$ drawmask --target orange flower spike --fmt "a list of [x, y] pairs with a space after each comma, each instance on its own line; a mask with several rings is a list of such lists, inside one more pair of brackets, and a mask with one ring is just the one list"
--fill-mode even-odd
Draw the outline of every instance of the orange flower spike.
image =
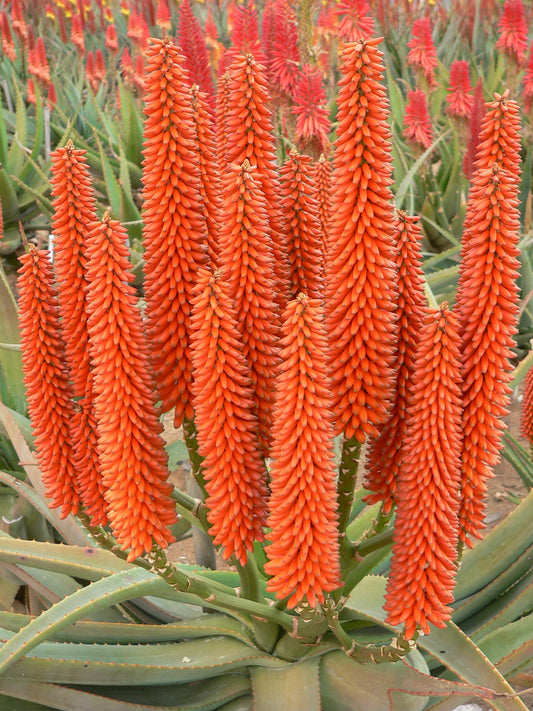
[[337, 433], [344, 432], [347, 438], [355, 437], [362, 443], [366, 435], [377, 436], [377, 426], [386, 421], [396, 385], [395, 372], [397, 334], [396, 317], [398, 290], [394, 232], [396, 219], [390, 189], [392, 166], [389, 128], [386, 122], [388, 108], [384, 89], [380, 82], [383, 75], [383, 54], [377, 49], [380, 39], [348, 44], [343, 53], [339, 94], [338, 135], [333, 166], [331, 220], [328, 243], [329, 251], [326, 261], [326, 321], [330, 346], [330, 364]]
[[282, 362], [276, 385], [275, 423], [273, 429], [270, 511], [268, 525], [271, 529], [265, 572], [272, 576], [266, 587], [280, 599], [289, 597], [287, 604], [290, 609], [305, 599], [312, 606], [324, 603], [324, 593], [336, 589], [340, 584], [337, 519], [336, 467], [334, 459], [333, 432], [331, 417], [331, 389], [327, 374], [327, 345], [320, 302], [302, 294], [289, 303], [284, 314], [282, 333]]
[[206, 219], [204, 213], [196, 129], [193, 116], [189, 85], [178, 48], [169, 40], [154, 39], [147, 53], [143, 163], [144, 202], [145, 286], [147, 329], [149, 341], [152, 345], [152, 360], [162, 412], [175, 408], [175, 427], [180, 426], [184, 416], [192, 418], [193, 412], [190, 400], [191, 368], [189, 349], [190, 304], [197, 267], [208, 264]]
[[364, 487], [373, 492], [364, 498], [370, 504], [382, 500], [384, 513], [389, 512], [396, 498], [397, 483], [401, 468], [401, 457], [406, 444], [406, 414], [408, 406], [408, 385], [414, 372], [416, 345], [425, 315], [426, 303], [424, 292], [424, 281], [421, 248], [422, 235], [418, 218], [407, 216], [404, 212], [398, 211], [397, 235], [398, 251], [397, 257], [399, 290], [398, 313], [398, 333], [397, 376], [396, 391], [392, 410], [389, 418], [381, 429], [378, 437], [371, 440], [367, 456], [367, 477]]
[[61, 508], [61, 518], [78, 512], [80, 501], [76, 475], [75, 455], [71, 444], [70, 429], [74, 413], [74, 409], [65, 358], [65, 347], [61, 335], [57, 295], [53, 285], [53, 273], [48, 252], [31, 247], [29, 252], [20, 257], [21, 265], [17, 284], [19, 293], [19, 318], [24, 381], [27, 393], [28, 408], [35, 438], [36, 456], [42, 475], [47, 497], [51, 499], [50, 508]]
[[244, 566], [254, 542], [263, 540], [267, 501], [266, 474], [257, 436], [258, 424], [255, 412], [249, 366], [243, 354], [242, 338], [237, 328], [237, 315], [231, 304], [231, 299], [218, 269], [214, 276], [208, 269], [201, 268], [193, 302], [191, 341], [194, 378], [193, 391], [199, 452], [205, 458], [202, 465], [206, 484], [208, 516], [215, 544], [223, 547], [223, 557], [227, 560], [232, 554]]
[[290, 282], [291, 293], [294, 299], [300, 291], [314, 299], [323, 298], [323, 259], [317, 190], [311, 158], [292, 151], [280, 172], [281, 188], [281, 206], [284, 211], [287, 228]]
[[147, 349], [143, 331], [142, 317], [138, 308], [128, 260], [127, 231], [106, 212], [102, 222], [94, 227], [88, 238], [88, 276], [87, 298], [89, 318], [88, 323], [91, 359], [93, 364], [94, 409], [98, 427], [98, 447], [110, 522], [114, 535], [123, 550], [130, 549], [128, 561], [152, 550], [153, 541], [164, 548], [174, 539], [168, 527], [176, 521], [175, 507], [170, 495], [172, 488], [167, 481], [166, 457], [163, 440], [160, 436], [162, 429], [157, 416]]
[[230, 80], [230, 76], [229, 71], [219, 76], [217, 84], [216, 109], [216, 130], [215, 134], [218, 159], [221, 174], [224, 174], [227, 163], [225, 155], [226, 146], [228, 139], [228, 130], [227, 125], [230, 96], [229, 90]]
[[518, 197], [520, 174], [519, 106], [504, 95], [491, 104], [483, 120], [467, 208], [455, 309], [459, 317], [464, 356], [464, 443], [462, 481], [462, 501], [460, 515], [460, 540], [470, 546], [469, 537], [479, 537], [483, 525], [487, 480], [493, 476], [493, 467], [498, 461], [505, 416], [509, 405], [514, 338], [518, 326], [519, 224]]
[[457, 320], [445, 304], [439, 309], [429, 310], [421, 331], [407, 411], [407, 429], [401, 474], [398, 483], [397, 509], [392, 560], [384, 608], [388, 611], [387, 622], [393, 625], [405, 624], [405, 637], [411, 639], [418, 628], [426, 634], [430, 632], [429, 623], [443, 628], [450, 617], [456, 568], [460, 470], [462, 443], [461, 420], [462, 407], [460, 343]]
[[508, 411], [511, 390], [509, 384], [512, 378], [511, 360], [513, 356], [514, 338], [518, 325], [519, 223], [516, 179], [495, 166], [492, 170], [476, 171], [473, 181], [477, 180], [476, 195], [471, 195], [469, 206], [477, 199], [477, 214], [471, 211], [471, 220], [462, 255], [456, 307], [460, 319], [464, 348], [464, 423], [465, 441], [463, 457], [461, 524], [461, 540], [470, 545], [467, 536], [481, 537], [479, 532], [483, 527], [487, 480], [493, 476], [493, 467], [499, 460], [502, 431], [506, 428], [503, 419]]
[[274, 382], [279, 362], [279, 314], [274, 295], [274, 259], [271, 246], [264, 238], [268, 224], [268, 216], [266, 200], [260, 188], [260, 175], [245, 162], [242, 166], [233, 165], [228, 168], [223, 182], [224, 194], [223, 214], [225, 219], [221, 226], [219, 263], [228, 282], [229, 293], [237, 313], [238, 326], [243, 342], [243, 354], [250, 365], [254, 396], [259, 422], [259, 435], [262, 448], [267, 454], [271, 435]]
[[276, 149], [271, 116], [270, 103], [271, 99], [266, 74], [262, 67], [251, 55], [237, 57], [230, 66], [229, 95], [225, 124], [226, 142], [222, 149], [222, 155], [227, 164], [235, 163], [241, 165], [247, 158], [252, 166], [256, 167], [260, 177], [261, 188], [267, 200], [269, 219], [269, 226], [266, 233], [271, 239], [275, 257], [276, 288], [275, 293], [278, 303], [282, 306], [287, 302], [289, 291], [288, 260], [286, 238], [286, 228], [279, 200], [280, 185], [276, 167]]
[[318, 210], [320, 224], [322, 245], [323, 255], [327, 253], [327, 246], [329, 225], [331, 218], [331, 180], [332, 168], [330, 162], [323, 153], [315, 164], [315, 177], [317, 188]]
[[213, 120], [210, 107], [207, 102], [207, 95], [199, 90], [198, 84], [191, 87], [191, 103], [193, 111], [193, 119], [196, 128], [198, 155], [201, 177], [201, 183], [200, 188], [206, 217], [207, 235], [207, 241], [210, 260], [214, 268], [217, 264], [218, 238], [220, 230], [221, 212], [220, 174], [216, 150]]
[[86, 243], [87, 236], [97, 220], [94, 195], [84, 150], [75, 149], [70, 140], [65, 147], [58, 148], [52, 154], [52, 190], [54, 213], [52, 218], [55, 252], [54, 266], [56, 277], [63, 334], [66, 346], [66, 356], [69, 367], [74, 396], [78, 399], [78, 406], [72, 420], [72, 440], [78, 463], [78, 479], [81, 499], [87, 513], [91, 518], [92, 525], [107, 524], [104, 490], [96, 446], [96, 424], [92, 410], [93, 398], [87, 324], [87, 258]]

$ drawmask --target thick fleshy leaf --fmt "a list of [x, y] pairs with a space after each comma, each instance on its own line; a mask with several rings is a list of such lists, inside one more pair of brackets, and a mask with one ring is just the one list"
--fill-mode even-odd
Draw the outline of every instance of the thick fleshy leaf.
[[321, 711], [319, 675], [319, 658], [308, 660], [304, 660], [279, 669], [273, 668], [256, 667], [250, 670], [254, 700], [254, 711], [271, 711], [275, 709], [289, 709], [293, 711]]
[[[460, 680], [471, 686], [472, 697], [490, 698], [492, 706], [499, 711], [528, 711], [521, 700], [514, 696], [513, 690], [500, 673], [478, 647], [453, 623], [449, 622], [445, 629], [433, 628], [430, 635], [417, 639], [417, 646], [434, 657]], [[348, 599], [346, 605], [364, 617], [393, 630], [385, 621], [386, 614], [382, 608], [386, 583], [386, 579], [379, 576], [368, 576], [358, 585]], [[455, 695], [454, 687], [450, 686], [448, 694], [442, 689], [442, 695]], [[445, 679], [442, 684], [448, 683]]]
[[229, 675], [209, 680], [209, 684], [197, 682], [178, 686], [144, 687], [85, 687], [85, 690], [70, 688], [54, 684], [17, 679], [0, 679], [0, 693], [15, 698], [33, 701], [37, 700], [47, 708], [58, 709], [62, 711], [92, 711], [96, 708], [101, 708], [107, 711], [208, 711], [219, 708], [221, 704], [241, 696], [250, 690], [250, 682], [247, 675]]

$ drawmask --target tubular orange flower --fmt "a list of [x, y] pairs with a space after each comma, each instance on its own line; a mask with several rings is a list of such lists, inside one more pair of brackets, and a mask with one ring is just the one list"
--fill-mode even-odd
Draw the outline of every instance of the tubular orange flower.
[[193, 111], [193, 119], [196, 130], [198, 156], [201, 178], [200, 190], [205, 213], [207, 232], [207, 243], [210, 260], [213, 267], [217, 265], [218, 241], [220, 229], [221, 202], [219, 170], [215, 141], [213, 118], [209, 111], [206, 94], [200, 91], [198, 85], [193, 85], [191, 89], [191, 104]]
[[420, 90], [408, 91], [408, 100], [405, 107], [404, 120], [404, 135], [408, 141], [425, 149], [429, 148], [433, 140], [433, 134], [424, 92]]
[[467, 61], [453, 61], [450, 70], [450, 78], [447, 97], [446, 98], [448, 105], [448, 113], [452, 116], [465, 118], [469, 118], [471, 114], [473, 103], [473, 98], [471, 94], [470, 71], [469, 65]]
[[21, 266], [17, 284], [19, 292], [19, 317], [24, 381], [27, 393], [28, 408], [35, 437], [36, 457], [42, 473], [46, 494], [51, 500], [50, 508], [61, 507], [61, 518], [78, 512], [80, 500], [76, 478], [76, 465], [74, 452], [71, 445], [70, 430], [74, 410], [65, 359], [65, 347], [61, 335], [57, 297], [53, 284], [53, 274], [48, 252], [32, 247], [29, 252], [20, 257]]
[[78, 464], [78, 477], [81, 500], [94, 525], [107, 523], [106, 507], [103, 486], [96, 448], [96, 426], [92, 409], [93, 399], [87, 324], [87, 259], [86, 244], [87, 236], [97, 220], [93, 190], [85, 157], [86, 151], [75, 149], [70, 140], [65, 147], [59, 148], [52, 153], [52, 191], [54, 211], [52, 222], [55, 250], [55, 269], [63, 334], [73, 393], [77, 400], [77, 408], [72, 421], [72, 440]]
[[332, 171], [331, 164], [324, 154], [321, 154], [320, 158], [315, 164], [315, 177], [317, 188], [318, 211], [321, 231], [322, 246], [323, 254], [327, 255], [328, 232], [331, 215], [331, 173]]
[[260, 442], [265, 454], [268, 450], [271, 434], [274, 382], [278, 364], [279, 313], [274, 297], [274, 259], [271, 246], [264, 238], [268, 223], [267, 205], [260, 187], [260, 176], [246, 162], [241, 166], [233, 165], [228, 168], [224, 180], [224, 202], [223, 206], [224, 222], [221, 226], [219, 263], [228, 282], [228, 290], [236, 311], [238, 326], [243, 343], [243, 353], [251, 369], [254, 401], [257, 408]]
[[202, 466], [208, 495], [206, 502], [209, 509], [208, 520], [211, 524], [210, 533], [214, 538], [214, 544], [224, 547], [223, 556], [227, 560], [232, 554], [244, 566], [255, 541], [263, 540], [263, 528], [266, 518], [266, 473], [259, 446], [257, 418], [255, 413], [249, 367], [244, 356], [241, 336], [237, 328], [237, 316], [219, 272], [214, 275], [207, 269], [201, 267], [193, 301], [191, 343], [194, 379], [193, 390], [199, 451], [204, 458]]
[[405, 622], [405, 637], [412, 638], [418, 626], [426, 634], [430, 632], [429, 623], [443, 628], [450, 617], [456, 567], [461, 447], [461, 415], [462, 409], [460, 343], [457, 320], [444, 304], [440, 309], [430, 310], [421, 330], [407, 412], [407, 435], [398, 487], [398, 496], [392, 560], [384, 608], [388, 611], [387, 621], [394, 626]]
[[521, 415], [520, 432], [522, 437], [526, 438], [529, 442], [531, 447], [533, 447], [533, 368], [530, 368], [525, 376], [523, 394], [523, 399], [521, 411]]
[[335, 415], [337, 431], [364, 442], [365, 435], [378, 435], [376, 427], [385, 421], [395, 389], [397, 282], [393, 233], [396, 219], [392, 202], [390, 133], [386, 120], [388, 108], [384, 90], [380, 82], [383, 75], [383, 55], [378, 49], [379, 39], [348, 44], [343, 53], [339, 96], [338, 131], [333, 169], [332, 215], [326, 263], [326, 309]]
[[201, 195], [201, 181], [196, 132], [188, 82], [179, 51], [170, 40], [154, 40], [147, 53], [148, 63], [146, 78], [143, 178], [144, 192], [145, 287], [147, 330], [152, 349], [152, 361], [163, 412], [175, 407], [175, 427], [180, 426], [184, 416], [192, 417], [193, 412], [190, 400], [191, 368], [189, 351], [190, 303], [195, 275], [199, 266], [207, 263], [207, 230]]
[[499, 38], [496, 44], [497, 48], [501, 49], [513, 59], [519, 66], [525, 62], [528, 43], [528, 26], [525, 15], [525, 10], [522, 0], [505, 0], [499, 24]]
[[261, 188], [267, 200], [269, 225], [264, 237], [271, 240], [274, 253], [276, 280], [275, 296], [280, 305], [285, 304], [288, 298], [288, 270], [286, 236], [286, 230], [279, 202], [279, 179], [276, 169], [276, 151], [272, 128], [271, 113], [269, 106], [270, 98], [265, 72], [251, 55], [237, 57], [233, 62], [230, 70], [228, 106], [226, 117], [226, 142], [222, 149], [227, 164], [235, 163], [241, 165], [247, 158], [252, 166], [257, 167]]
[[140, 312], [137, 305], [129, 268], [126, 230], [106, 213], [101, 224], [95, 225], [88, 238], [87, 300], [90, 351], [93, 368], [94, 407], [98, 433], [98, 450], [108, 509], [107, 513], [115, 536], [123, 550], [130, 549], [128, 561], [152, 550], [153, 542], [165, 547], [174, 539], [168, 527], [176, 521], [175, 509], [171, 496], [172, 487], [167, 482], [166, 457], [163, 440], [160, 436], [162, 429], [156, 413], [148, 355]]
[[311, 158], [292, 151], [281, 170], [281, 206], [284, 211], [288, 232], [288, 244], [290, 287], [293, 299], [301, 292], [313, 299], [323, 298], [323, 255], [321, 247], [321, 235], [316, 194], [317, 189], [313, 174]]
[[327, 345], [319, 301], [301, 294], [287, 305], [283, 320], [282, 363], [276, 385], [276, 415], [273, 433], [270, 510], [268, 524], [271, 529], [265, 572], [273, 576], [266, 587], [280, 599], [289, 597], [287, 607], [294, 607], [305, 598], [311, 606], [324, 602], [324, 593], [338, 587], [340, 583], [337, 523], [336, 477], [331, 416], [330, 386], [327, 375]]
[[407, 57], [407, 61], [409, 65], [417, 69], [421, 70], [429, 86], [431, 87], [437, 84], [435, 77], [435, 70], [438, 65], [436, 51], [432, 36], [431, 24], [429, 18], [425, 17], [416, 20], [413, 24], [412, 29], [412, 38], [407, 45], [410, 49]]
[[85, 46], [83, 30], [81, 18], [79, 14], [74, 14], [71, 19], [71, 40], [80, 55], [83, 56], [85, 55]]
[[[493, 467], [499, 459], [500, 441], [509, 404], [512, 350], [518, 322], [518, 290], [517, 281], [519, 270], [518, 251], [519, 218], [518, 207], [519, 157], [520, 143], [519, 139], [518, 104], [498, 96], [484, 118], [481, 131], [482, 140], [478, 148], [476, 166], [468, 201], [456, 302], [456, 309], [460, 323], [464, 361], [464, 413], [463, 417], [464, 441], [460, 521], [460, 540], [470, 545], [468, 536], [479, 537], [484, 517], [484, 498]], [[511, 174], [506, 166], [513, 166]]]
[[401, 469], [403, 452], [406, 446], [406, 413], [408, 409], [408, 386], [414, 371], [416, 346], [425, 314], [426, 302], [424, 294], [424, 278], [422, 268], [421, 240], [422, 236], [418, 218], [408, 216], [403, 212], [397, 212], [397, 238], [398, 248], [397, 259], [399, 288], [398, 319], [399, 332], [398, 336], [397, 377], [395, 398], [390, 417], [382, 428], [378, 437], [371, 441], [367, 457], [367, 477], [364, 487], [373, 492], [364, 499], [371, 504], [383, 500], [383, 512], [389, 512], [396, 498], [397, 482]]

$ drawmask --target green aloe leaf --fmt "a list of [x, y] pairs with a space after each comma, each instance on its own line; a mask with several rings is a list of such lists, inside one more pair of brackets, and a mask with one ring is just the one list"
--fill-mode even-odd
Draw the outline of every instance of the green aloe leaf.
[[232, 638], [218, 636], [176, 643], [119, 645], [75, 644], [56, 642], [43, 642], [35, 649], [28, 652], [11, 666], [9, 672], [9, 678], [23, 678], [33, 681], [47, 681], [53, 683], [126, 686], [144, 686], [148, 680], [151, 685], [185, 683], [210, 679], [256, 666], [282, 667], [286, 665], [284, 661], [250, 648], [250, 646]]
[[434, 150], [443, 140], [449, 136], [450, 130], [447, 130], [434, 140], [430, 147], [420, 155], [418, 159], [413, 164], [399, 185], [395, 195], [397, 208], [401, 210], [408, 191], [412, 183], [419, 172], [421, 167]]
[[[523, 704], [514, 694], [513, 690], [504, 678], [477, 646], [453, 623], [449, 622], [444, 629], [432, 627], [431, 634], [418, 639], [417, 646], [430, 654], [462, 681], [480, 688], [478, 694], [480, 698], [485, 694], [490, 694], [491, 703], [497, 711], [528, 711]], [[371, 620], [391, 629], [395, 629], [385, 622], [386, 614], [383, 608], [386, 579], [379, 576], [367, 576], [355, 589], [347, 601], [346, 606]]]
[[[24, 413], [26, 408], [25, 395], [25, 390], [22, 378], [21, 353], [19, 351], [6, 348], [2, 344], [20, 344], [16, 303], [7, 281], [3, 267], [0, 263], [0, 309], [1, 313], [0, 324], [0, 360], [1, 372], [0, 376], [5, 378], [0, 387], [0, 393], [4, 402], [19, 412]], [[3, 398], [9, 393], [9, 400]], [[5, 394], [2, 392], [5, 387]]]
[[533, 528], [531, 524], [531, 507], [533, 503], [533, 490], [521, 502], [506, 518], [471, 549], [465, 552], [457, 575], [455, 593], [456, 600], [461, 601], [476, 593], [513, 564], [533, 543]]
[[254, 711], [272, 711], [272, 709], [298, 711], [321, 711], [319, 675], [319, 659], [309, 659], [279, 669], [273, 668], [256, 667], [250, 671], [254, 701]]
[[87, 690], [70, 688], [55, 684], [15, 679], [0, 680], [0, 692], [15, 698], [38, 701], [47, 704], [46, 708], [51, 708], [63, 711], [92, 711], [96, 708], [102, 708], [108, 711], [206, 711], [219, 708], [221, 704], [245, 694], [250, 688], [249, 679], [244, 675], [229, 675], [218, 679], [212, 679], [209, 684], [195, 682], [188, 685], [134, 688], [104, 687], [91, 688]]
[[483, 652], [497, 665], [501, 672], [507, 675], [514, 675], [532, 664], [533, 658], [533, 616], [531, 614], [504, 626], [492, 632], [479, 640], [478, 645]]

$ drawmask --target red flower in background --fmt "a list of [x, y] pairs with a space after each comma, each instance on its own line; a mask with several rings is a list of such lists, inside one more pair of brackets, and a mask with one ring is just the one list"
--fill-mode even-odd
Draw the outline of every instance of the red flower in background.
[[523, 394], [523, 399], [521, 413], [520, 434], [529, 441], [531, 447], [533, 447], [533, 368], [530, 368], [525, 376]]
[[529, 55], [523, 78], [523, 91], [522, 95], [524, 102], [525, 110], [529, 112], [530, 111], [533, 99], [533, 44], [530, 49]]
[[499, 28], [500, 34], [497, 42], [496, 47], [502, 50], [511, 57], [520, 65], [525, 62], [528, 43], [528, 27], [526, 19], [524, 6], [522, 0], [505, 0], [499, 24]]
[[425, 17], [414, 21], [412, 28], [412, 39], [407, 43], [410, 50], [407, 57], [408, 64], [416, 69], [421, 70], [429, 86], [436, 86], [435, 71], [438, 65], [436, 50], [432, 37], [432, 33], [431, 24], [429, 18]]
[[370, 8], [368, 0], [340, 0], [337, 4], [333, 4], [335, 16], [340, 20], [338, 24], [338, 35], [347, 42], [370, 38], [374, 32], [374, 18], [369, 14]]
[[268, 67], [274, 83], [283, 92], [289, 95], [293, 93], [298, 74], [298, 68], [300, 60], [300, 54], [298, 48], [298, 32], [295, 13], [288, 0], [275, 0], [273, 11], [273, 23], [271, 41], [269, 45], [270, 52], [267, 56]]
[[17, 60], [17, 54], [11, 30], [7, 13], [4, 10], [0, 15], [0, 25], [2, 44], [2, 50], [5, 56], [13, 62]]
[[410, 143], [420, 146], [425, 149], [429, 148], [433, 141], [433, 132], [427, 106], [426, 98], [424, 92], [420, 90], [414, 90], [408, 92], [403, 122], [404, 126], [403, 134]]
[[480, 76], [476, 84], [473, 95], [473, 103], [469, 123], [469, 135], [466, 152], [463, 162], [463, 170], [468, 180], [471, 180], [474, 166], [476, 149], [477, 147], [482, 120], [485, 113], [485, 104], [483, 90], [483, 84]]
[[76, 14], [71, 17], [71, 40], [81, 56], [85, 56], [85, 47], [84, 34], [83, 30], [82, 21], [79, 15]]
[[450, 70], [450, 77], [447, 97], [446, 98], [448, 105], [448, 113], [453, 116], [466, 118], [470, 118], [473, 104], [472, 87], [470, 81], [470, 68], [467, 61], [453, 61]]
[[331, 123], [329, 117], [329, 112], [326, 106], [326, 94], [321, 74], [318, 68], [305, 64], [296, 76], [295, 84], [292, 96], [294, 103], [290, 111], [297, 116], [295, 134], [296, 139], [300, 141], [304, 146], [314, 140], [319, 144], [321, 150], [325, 150], [329, 142], [329, 133], [331, 129]]
[[202, 92], [206, 94], [209, 107], [214, 113], [215, 107], [215, 92], [207, 47], [204, 33], [199, 22], [192, 11], [189, 0], [183, 0], [179, 13], [179, 26], [177, 36], [181, 53], [184, 59], [183, 66], [186, 71], [190, 85], [197, 84]]
[[231, 44], [227, 54], [226, 67], [238, 56], [251, 54], [256, 61], [266, 66], [267, 61], [262, 48], [260, 37], [257, 11], [253, 2], [235, 7], [231, 37]]
[[115, 26], [113, 24], [109, 24], [106, 29], [105, 40], [105, 45], [107, 49], [114, 53], [118, 52], [118, 43]]

